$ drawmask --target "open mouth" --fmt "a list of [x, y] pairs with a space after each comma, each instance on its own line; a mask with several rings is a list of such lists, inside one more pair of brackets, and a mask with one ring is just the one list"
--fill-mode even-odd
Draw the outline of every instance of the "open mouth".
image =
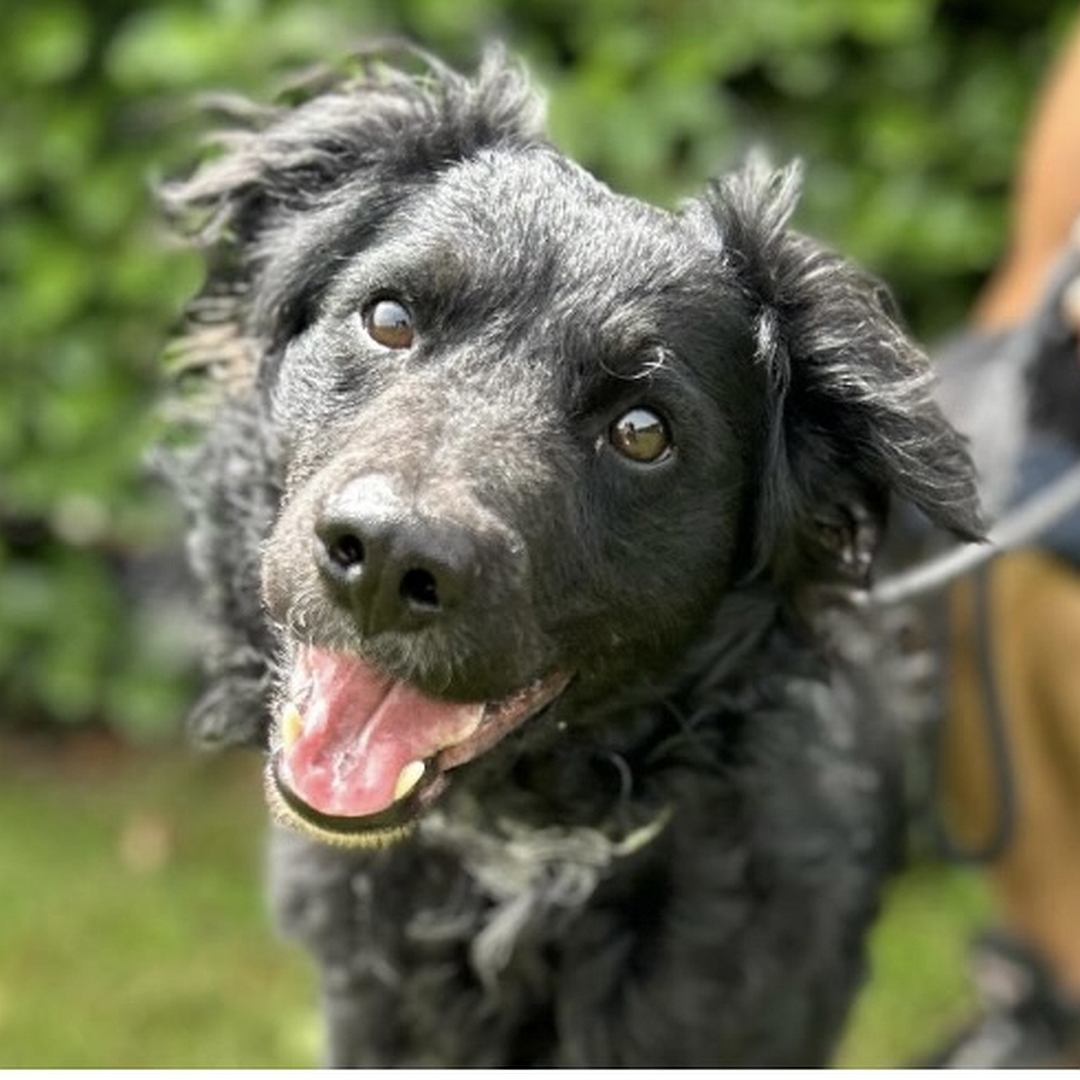
[[266, 775], [267, 798], [278, 819], [326, 842], [359, 846], [383, 846], [403, 837], [448, 783], [447, 772], [480, 756], [555, 700], [570, 682], [569, 674], [559, 673], [540, 678], [498, 702], [450, 703], [426, 696], [351, 655], [303, 645], [298, 652], [276, 723]]

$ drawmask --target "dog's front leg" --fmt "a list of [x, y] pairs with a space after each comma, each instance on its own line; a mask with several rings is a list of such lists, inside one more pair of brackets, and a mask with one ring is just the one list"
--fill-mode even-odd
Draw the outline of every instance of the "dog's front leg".
[[269, 868], [271, 901], [279, 927], [307, 948], [315, 960], [321, 985], [323, 1013], [326, 1024], [324, 1063], [331, 1068], [398, 1065], [397, 980], [392, 954], [392, 941], [376, 933], [372, 891], [371, 855], [323, 846], [284, 829], [274, 829], [271, 838]]
[[861, 940], [868, 915], [861, 909], [859, 871], [828, 852], [809, 870], [793, 849], [790, 863], [753, 851], [748, 837], [738, 835], [746, 811], [729, 801], [705, 829], [676, 816], [650, 861], [632, 871], [634, 880], [610, 879], [578, 920], [560, 951], [556, 1001], [560, 1065], [572, 1067], [628, 1066], [671, 1067], [804, 1067], [826, 1065], [864, 971]]

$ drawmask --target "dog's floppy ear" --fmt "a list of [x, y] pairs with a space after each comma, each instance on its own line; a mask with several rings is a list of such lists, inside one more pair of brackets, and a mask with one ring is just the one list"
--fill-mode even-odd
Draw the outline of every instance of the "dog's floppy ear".
[[[157, 192], [167, 214], [208, 254], [208, 286], [193, 308], [199, 322], [241, 323], [265, 344], [299, 329], [306, 308], [337, 270], [339, 258], [355, 249], [398, 204], [445, 169], [490, 147], [541, 143], [544, 107], [522, 68], [511, 62], [500, 45], [489, 46], [474, 77], [463, 76], [420, 50], [399, 43], [360, 50], [351, 57], [353, 72], [320, 70], [292, 86], [277, 106], [262, 106], [237, 97], [216, 97], [212, 102], [227, 126], [212, 139], [220, 151], [187, 178], [162, 185]], [[390, 54], [397, 54], [402, 66], [389, 65]]]
[[891, 495], [913, 504], [934, 523], [966, 539], [977, 539], [982, 529], [974, 471], [964, 441], [949, 424], [932, 397], [933, 377], [927, 360], [889, 315], [885, 290], [846, 261], [788, 227], [802, 176], [797, 164], [775, 171], [756, 156], [744, 168], [717, 181], [707, 199], [720, 232], [723, 256], [752, 312], [755, 355], [766, 384], [765, 443], [752, 532], [754, 570], [772, 572], [779, 580], [864, 585]]

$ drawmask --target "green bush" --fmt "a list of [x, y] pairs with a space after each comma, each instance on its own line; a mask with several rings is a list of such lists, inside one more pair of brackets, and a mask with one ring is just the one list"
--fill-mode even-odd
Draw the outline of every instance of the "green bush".
[[1008, 0], [993, 4], [910, 0], [643, 0], [609, 3], [557, 0], [323, 0], [150, 0], [41, 0], [0, 8], [7, 62], [0, 66], [0, 341], [0, 716], [5, 721], [106, 722], [130, 731], [173, 730], [190, 687], [192, 631], [175, 612], [160, 581], [174, 561], [180, 522], [171, 502], [144, 478], [142, 455], [155, 436], [160, 349], [201, 268], [164, 235], [150, 199], [151, 180], [191, 162], [197, 128], [192, 93], [219, 86], [263, 93], [295, 65], [341, 54], [348, 41], [380, 33], [406, 33], [461, 66], [473, 62], [484, 39], [502, 37], [524, 55], [550, 94], [550, 121], [558, 142], [618, 188], [671, 203], [756, 142], [807, 161], [809, 176], [800, 222], [886, 276], [916, 331], [933, 336], [956, 324], [1002, 246], [1005, 196], [1023, 123], [1039, 80], [1075, 9], [1063, 0]]

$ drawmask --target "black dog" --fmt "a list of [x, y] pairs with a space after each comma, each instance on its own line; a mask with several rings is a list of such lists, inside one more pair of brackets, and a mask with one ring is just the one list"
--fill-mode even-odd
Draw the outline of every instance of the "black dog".
[[614, 193], [554, 150], [539, 133], [539, 107], [518, 69], [492, 51], [472, 81], [431, 62], [419, 77], [383, 67], [320, 85], [287, 108], [235, 104], [223, 154], [165, 195], [178, 213], [205, 212], [199, 234], [212, 263], [186, 337], [187, 363], [218, 372], [228, 389], [201, 441], [181, 462], [195, 522], [191, 549], [223, 635], [211, 662], [216, 683], [196, 716], [204, 737], [269, 743], [268, 796], [282, 824], [273, 849], [274, 896], [285, 927], [313, 949], [323, 972], [333, 1064], [428, 1065], [803, 1065], [826, 1062], [863, 972], [863, 940], [898, 834], [891, 721], [881, 698], [888, 654], [842, 597], [864, 584], [890, 497], [897, 494], [963, 537], [980, 527], [967, 451], [932, 402], [928, 366], [883, 310], [879, 288], [788, 226], [798, 178], [753, 163], [674, 215]]

